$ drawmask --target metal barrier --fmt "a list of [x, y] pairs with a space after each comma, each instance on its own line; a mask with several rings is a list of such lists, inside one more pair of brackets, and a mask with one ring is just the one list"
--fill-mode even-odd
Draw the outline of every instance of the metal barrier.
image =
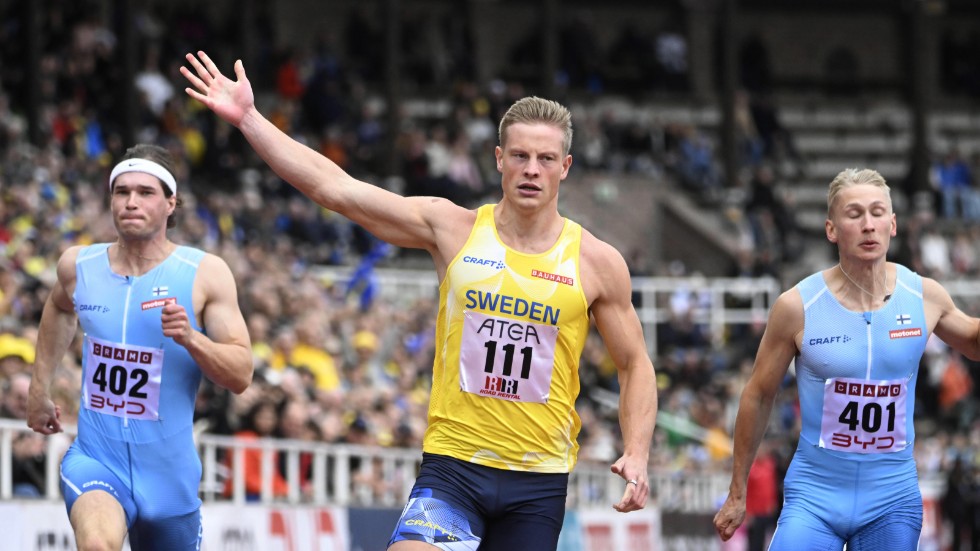
[[[694, 323], [708, 325], [713, 344], [719, 346], [724, 344], [727, 330], [731, 325], [764, 323], [772, 306], [782, 291], [780, 283], [775, 278], [711, 278], [695, 277], [635, 277], [631, 279], [635, 306], [643, 328], [648, 350], [652, 357], [657, 358], [658, 326], [670, 321], [673, 315], [671, 301], [679, 298], [687, 302], [690, 318]], [[397, 305], [423, 298], [437, 298], [438, 280], [431, 270], [377, 269], [370, 275], [378, 281], [379, 294]], [[971, 280], [953, 280], [941, 282], [960, 307], [970, 315], [980, 315], [980, 282]], [[317, 267], [317, 275], [340, 284], [349, 282], [353, 269], [348, 267]]]
[[[251, 500], [266, 504], [277, 503], [320, 505], [401, 507], [407, 499], [416, 476], [421, 457], [421, 450], [306, 442], [276, 439], [244, 441], [230, 436], [199, 434], [196, 439], [203, 466], [200, 496], [204, 502], [229, 502], [241, 504]], [[652, 472], [650, 482], [653, 497], [664, 511], [702, 512], [714, 511], [718, 498], [727, 492], [728, 476], [721, 474], [695, 474], [672, 472]], [[609, 464], [580, 462], [569, 479], [569, 507], [609, 507], [620, 499], [624, 490], [623, 480], [610, 472]], [[12, 499], [12, 445], [15, 438], [31, 432], [22, 420], [0, 419], [0, 500]], [[67, 441], [74, 432], [74, 427], [66, 427], [66, 433], [47, 439], [45, 500], [60, 501], [58, 467]], [[261, 492], [258, 496], [248, 497], [245, 490], [244, 456], [246, 449], [261, 449]], [[283, 457], [288, 492], [283, 496], [273, 496], [273, 473]], [[305, 453], [311, 458], [308, 491], [304, 492], [300, 474], [301, 458]], [[384, 482], [374, 487], [362, 481], [366, 479]]]
[[[632, 285], [636, 309], [644, 330], [645, 339], [651, 356], [657, 357], [657, 326], [672, 320], [671, 299], [679, 297], [689, 301], [691, 321], [709, 326], [714, 345], [723, 345], [727, 326], [731, 324], [749, 324], [766, 321], [769, 310], [781, 291], [779, 282], [773, 278], [633, 277]], [[431, 299], [437, 298], [438, 282], [434, 273], [428, 270], [376, 269], [370, 274], [378, 283], [379, 294], [398, 306], [422, 298]], [[317, 277], [346, 286], [354, 269], [347, 267], [325, 267], [316, 268]]]

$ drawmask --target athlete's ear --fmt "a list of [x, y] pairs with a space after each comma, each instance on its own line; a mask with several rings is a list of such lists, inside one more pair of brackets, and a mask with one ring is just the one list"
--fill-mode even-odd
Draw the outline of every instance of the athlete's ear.
[[567, 176], [573, 160], [572, 155], [568, 154], [565, 157], [562, 163], [563, 168], [560, 179], [564, 180]]
[[825, 230], [827, 238], [831, 243], [837, 243], [838, 238], [835, 225], [829, 218], [825, 222]]

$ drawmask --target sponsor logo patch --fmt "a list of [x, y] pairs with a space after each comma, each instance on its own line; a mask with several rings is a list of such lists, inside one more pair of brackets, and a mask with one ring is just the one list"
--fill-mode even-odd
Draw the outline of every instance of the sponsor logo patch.
[[462, 260], [465, 263], [476, 264], [486, 266], [497, 269], [503, 269], [507, 266], [503, 261], [494, 259], [486, 259], [470, 256], [464, 256]]
[[177, 299], [174, 297], [170, 297], [168, 298], [156, 299], [148, 301], [141, 303], [141, 309], [145, 311], [150, 309], [157, 308], [161, 308], [166, 305], [176, 303]]
[[571, 286], [574, 286], [574, 278], [551, 273], [535, 269], [531, 269], [531, 277], [539, 278], [560, 283]]
[[908, 329], [903, 329], [893, 330], [889, 331], [889, 335], [890, 339], [895, 339], [915, 337], [920, 337], [923, 333], [921, 328], [910, 328]]
[[853, 339], [846, 335], [837, 335], [839, 336], [822, 337], [818, 337], [809, 339], [808, 344], [811, 346], [826, 344], [841, 343], [846, 343]]

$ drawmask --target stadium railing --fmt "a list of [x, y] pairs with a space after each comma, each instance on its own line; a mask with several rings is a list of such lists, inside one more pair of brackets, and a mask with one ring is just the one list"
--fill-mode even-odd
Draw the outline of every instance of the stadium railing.
[[[709, 278], [696, 277], [633, 277], [632, 282], [635, 307], [644, 329], [645, 337], [650, 354], [656, 358], [658, 325], [669, 322], [676, 311], [677, 299], [690, 306], [690, 315], [693, 322], [709, 326], [714, 345], [723, 345], [727, 326], [731, 324], [749, 324], [765, 321], [770, 307], [781, 291], [779, 282], [772, 278]], [[428, 270], [386, 269], [372, 270], [369, 276], [375, 280], [378, 295], [393, 304], [407, 304], [420, 299], [433, 299], [437, 297], [438, 283], [435, 274]], [[355, 269], [347, 267], [317, 267], [317, 276], [323, 280], [347, 286]]]
[[[421, 458], [421, 450], [307, 442], [277, 439], [266, 439], [243, 441], [231, 436], [197, 434], [197, 442], [203, 468], [200, 496], [205, 503], [220, 502], [243, 503], [247, 501], [265, 504], [282, 503], [318, 506], [326, 505], [388, 507], [400, 508], [408, 498]], [[653, 471], [650, 480], [652, 493], [661, 511], [710, 512], [727, 491], [728, 477], [718, 474]], [[570, 477], [569, 492], [569, 507], [608, 507], [620, 500], [623, 490], [623, 481], [611, 473], [607, 463], [579, 462]], [[31, 432], [23, 420], [0, 419], [0, 501], [15, 498], [12, 482], [13, 443], [16, 438]], [[58, 465], [67, 443], [73, 435], [74, 427], [67, 427], [64, 434], [46, 440], [46, 481], [43, 499], [60, 502]], [[253, 497], [246, 494], [243, 456], [246, 449], [261, 450], [261, 492]], [[281, 496], [273, 495], [273, 476], [281, 458], [284, 464], [288, 493]], [[382, 487], [376, 488], [358, 481], [358, 474], [362, 468], [375, 469], [366, 478], [385, 481]], [[301, 480], [300, 472], [303, 455], [311, 458], [309, 480]]]

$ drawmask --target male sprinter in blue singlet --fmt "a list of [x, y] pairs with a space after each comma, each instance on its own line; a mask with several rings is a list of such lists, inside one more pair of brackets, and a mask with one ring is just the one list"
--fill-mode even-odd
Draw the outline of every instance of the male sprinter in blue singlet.
[[172, 243], [166, 236], [179, 203], [170, 153], [158, 146], [142, 144], [131, 147], [109, 177], [110, 209], [118, 235], [117, 242], [73, 247], [65, 251], [57, 264], [58, 279], [44, 307], [39, 330], [35, 365], [30, 392], [28, 425], [42, 435], [62, 431], [58, 408], [49, 395], [53, 374], [74, 337], [79, 321], [83, 330], [82, 388], [77, 437], [61, 463], [61, 486], [78, 549], [121, 549], [128, 531], [131, 550], [199, 550], [202, 530], [198, 489], [202, 468], [192, 436], [193, 409], [202, 374], [223, 387], [240, 394], [251, 383], [252, 365], [249, 336], [238, 304], [235, 280], [226, 263], [214, 255]]
[[475, 551], [555, 550], [563, 520], [569, 473], [576, 463], [581, 422], [573, 407], [579, 392], [578, 364], [592, 315], [620, 374], [620, 418], [625, 452], [611, 467], [625, 482], [625, 491], [615, 510], [626, 512], [643, 508], [649, 492], [647, 466], [657, 407], [654, 369], [646, 349], [639, 319], [631, 304], [629, 274], [622, 254], [558, 212], [558, 190], [571, 165], [571, 114], [556, 102], [531, 97], [516, 101], [501, 121], [496, 159], [504, 193], [499, 203], [470, 209], [436, 197], [404, 197], [352, 178], [327, 158], [289, 138], [259, 113], [240, 61], [235, 64], [236, 83], [223, 76], [206, 54], [186, 55], [194, 70], [180, 68], [193, 87], [186, 91], [243, 132], [258, 154], [284, 179], [320, 205], [348, 217], [382, 239], [399, 246], [424, 249], [431, 254], [440, 282], [433, 384], [420, 474], [389, 545], [389, 551], [471, 550]]
[[918, 368], [929, 334], [934, 333], [952, 348], [973, 359], [980, 359], [980, 321], [958, 310], [948, 292], [935, 280], [919, 276], [903, 266], [886, 261], [886, 253], [897, 228], [888, 186], [877, 171], [846, 169], [831, 182], [828, 195], [827, 238], [838, 247], [839, 264], [810, 276], [777, 298], [757, 354], [754, 370], [742, 393], [736, 422], [733, 470], [729, 497], [713, 520], [721, 539], [728, 540], [745, 518], [747, 475], [767, 425], [773, 403], [790, 363], [794, 358], [802, 418], [801, 438], [785, 479], [784, 503], [770, 551], [840, 551], [846, 544], [848, 551], [916, 550], [922, 523], [922, 504], [913, 452], [913, 411]]

